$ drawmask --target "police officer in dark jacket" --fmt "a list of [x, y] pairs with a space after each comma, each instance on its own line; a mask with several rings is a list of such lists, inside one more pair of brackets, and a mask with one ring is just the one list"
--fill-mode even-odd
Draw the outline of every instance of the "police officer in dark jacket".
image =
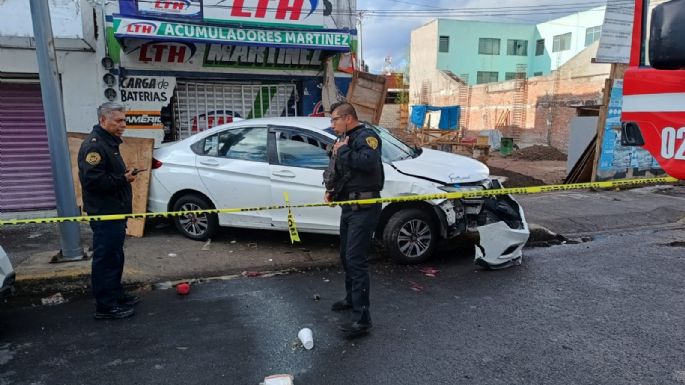
[[[82, 194], [84, 209], [89, 215], [127, 214], [132, 212], [132, 193], [131, 184], [136, 178], [136, 171], [127, 169], [118, 147], [122, 142], [121, 137], [126, 127], [124, 106], [113, 102], [108, 102], [100, 106], [97, 111], [99, 122], [82, 143], [78, 156], [79, 177], [82, 188]], [[123, 247], [125, 238], [126, 220], [90, 221], [93, 236], [92, 287], [96, 303], [95, 319], [120, 319], [134, 315], [133, 305], [140, 301], [138, 297], [125, 293], [121, 281], [124, 263]]]
[[[331, 108], [331, 126], [340, 139], [333, 145], [331, 164], [333, 170], [328, 170], [333, 183], [327, 183], [327, 190], [324, 198], [325, 202], [378, 198], [385, 182], [381, 155], [381, 140], [374, 130], [359, 122], [354, 107], [347, 102], [335, 103]], [[341, 325], [341, 330], [349, 337], [366, 333], [372, 326], [369, 308], [370, 304], [369, 296], [370, 284], [367, 255], [369, 250], [373, 234], [381, 212], [381, 204], [370, 205], [343, 205], [340, 223], [340, 255], [345, 274], [346, 297], [332, 305], [332, 311], [352, 310], [353, 314], [352, 322]]]

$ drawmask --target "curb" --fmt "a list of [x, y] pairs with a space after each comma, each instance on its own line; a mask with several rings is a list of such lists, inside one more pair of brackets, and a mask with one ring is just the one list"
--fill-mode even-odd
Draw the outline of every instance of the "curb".
[[[39, 272], [23, 271], [17, 275], [15, 286], [16, 290], [14, 295], [6, 299], [6, 301], [23, 303], [59, 293], [73, 297], [90, 297], [90, 260], [84, 261], [55, 264], [60, 267], [57, 271], [47, 273], [43, 271]], [[253, 266], [248, 271], [244, 268], [236, 269], [226, 269], [216, 276], [216, 271], [199, 272], [194, 276], [184, 276], [180, 274], [174, 276], [160, 277], [158, 281], [154, 281], [141, 276], [135, 272], [125, 269], [124, 275], [129, 277], [124, 283], [126, 290], [135, 291], [161, 290], [168, 289], [181, 282], [198, 283], [247, 277], [269, 277], [301, 271], [313, 268], [325, 268], [337, 266], [337, 261], [333, 264], [327, 260], [319, 263], [303, 265], [296, 264], [279, 266], [275, 271], [273, 265], [267, 266]], [[529, 223], [530, 235], [525, 247], [546, 247], [566, 243], [575, 242], [542, 226]], [[376, 262], [384, 257], [376, 256], [370, 259]]]

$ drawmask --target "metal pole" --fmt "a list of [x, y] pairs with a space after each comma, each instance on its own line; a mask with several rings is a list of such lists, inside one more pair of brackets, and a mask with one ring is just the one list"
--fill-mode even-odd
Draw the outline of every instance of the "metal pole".
[[[58, 216], [63, 217], [80, 216], [76, 203], [71, 168], [59, 76], [48, 3], [44, 0], [30, 0], [30, 4], [39, 70], [43, 105], [47, 129], [49, 149], [51, 156]], [[83, 252], [80, 246], [80, 225], [76, 222], [60, 223], [60, 237], [61, 255], [56, 259], [68, 261], [83, 259]]]
[[358, 67], [359, 71], [364, 71], [363, 48], [363, 35], [362, 31], [363, 25], [363, 12], [359, 11], [358, 14], [357, 25], [358, 23], [358, 41], [357, 45], [358, 55], [358, 62], [359, 60]]

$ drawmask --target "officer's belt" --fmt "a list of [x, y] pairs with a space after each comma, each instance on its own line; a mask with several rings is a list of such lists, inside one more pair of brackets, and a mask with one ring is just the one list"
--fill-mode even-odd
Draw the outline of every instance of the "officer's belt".
[[380, 192], [353, 192], [349, 193], [348, 199], [353, 200], [365, 199], [369, 199], [380, 198]]

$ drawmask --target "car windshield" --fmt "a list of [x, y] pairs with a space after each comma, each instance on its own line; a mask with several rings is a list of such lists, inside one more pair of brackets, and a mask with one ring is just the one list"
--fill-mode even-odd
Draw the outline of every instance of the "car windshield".
[[[389, 163], [398, 161], [418, 157], [421, 153], [421, 149], [410, 146], [391, 134], [390, 131], [380, 126], [368, 125], [374, 129], [381, 139], [382, 143], [382, 155], [383, 161]], [[328, 127], [325, 131], [334, 135], [332, 128]]]

